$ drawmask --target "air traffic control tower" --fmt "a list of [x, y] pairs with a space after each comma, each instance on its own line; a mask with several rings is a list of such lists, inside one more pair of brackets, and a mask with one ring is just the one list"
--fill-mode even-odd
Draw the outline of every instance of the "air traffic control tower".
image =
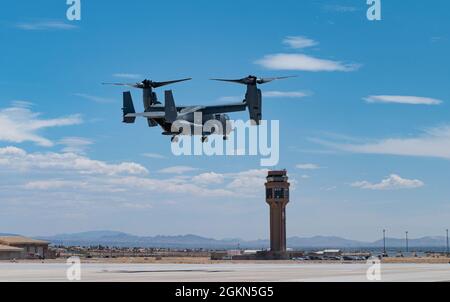
[[286, 206], [289, 201], [289, 189], [290, 185], [288, 181], [287, 171], [285, 170], [280, 171], [268, 171], [267, 181], [265, 185], [266, 189], [266, 201], [270, 207], [270, 244], [272, 256], [276, 258], [284, 258], [286, 251]]
[[[289, 190], [290, 184], [288, 181], [287, 170], [281, 170], [279, 171], [269, 171], [265, 185], [266, 191], [266, 201], [270, 208], [270, 251], [259, 251], [255, 254], [244, 254], [232, 256], [232, 260], [286, 260], [298, 257], [304, 256], [304, 253], [300, 251], [287, 251], [286, 244], [286, 206], [289, 202]], [[219, 257], [214, 259], [223, 259]], [[218, 255], [214, 255], [215, 258]]]

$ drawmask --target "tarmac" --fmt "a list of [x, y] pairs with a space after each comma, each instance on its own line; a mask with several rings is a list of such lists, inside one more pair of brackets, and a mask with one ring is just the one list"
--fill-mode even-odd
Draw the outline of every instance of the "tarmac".
[[[87, 263], [89, 264], [81, 264], [81, 282], [369, 282], [366, 274], [371, 264], [361, 263], [298, 263], [280, 264], [274, 263], [202, 264], [101, 264]], [[0, 282], [28, 282], [33, 281], [42, 282], [46, 281], [53, 282], [68, 282], [67, 273], [69, 266], [63, 263], [0, 263]], [[427, 282], [450, 281], [450, 264], [405, 264], [383, 263], [379, 269], [381, 281], [390, 282]]]

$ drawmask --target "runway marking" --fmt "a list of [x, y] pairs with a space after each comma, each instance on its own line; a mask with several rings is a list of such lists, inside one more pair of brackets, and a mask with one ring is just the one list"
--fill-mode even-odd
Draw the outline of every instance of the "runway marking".
[[234, 272], [236, 271], [228, 270], [196, 270], [193, 269], [189, 270], [152, 270], [132, 271], [127, 271], [123, 270], [119, 271], [109, 271], [105, 270], [101, 272], [106, 273], [121, 273], [126, 274], [126, 273], [130, 274], [151, 273], [168, 273], [175, 272], [173, 273], [181, 272], [179, 273], [191, 272], [195, 272], [214, 273], [223, 273]]

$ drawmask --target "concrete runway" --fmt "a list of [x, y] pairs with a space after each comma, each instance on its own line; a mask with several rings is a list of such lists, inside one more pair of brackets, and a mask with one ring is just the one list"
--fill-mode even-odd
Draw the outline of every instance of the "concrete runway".
[[[310, 282], [314, 281], [325, 282], [333, 281], [340, 282], [348, 281], [355, 282], [367, 282], [366, 273], [369, 266], [364, 263], [358, 264], [326, 264], [304, 263], [280, 264], [257, 264], [245, 263], [233, 264], [207, 264], [203, 265], [191, 264], [81, 264], [81, 281], [91, 282], [104, 281], [133, 282], [204, 282], [208, 281], [215, 282], [244, 282], [248, 281], [263, 282]], [[15, 281], [21, 282], [26, 281], [50, 281], [61, 282], [68, 281], [66, 277], [66, 271], [69, 266], [64, 264], [20, 263], [0, 263], [0, 282]], [[425, 281], [450, 281], [450, 264], [381, 264], [381, 275], [382, 281], [404, 281], [408, 282]]]

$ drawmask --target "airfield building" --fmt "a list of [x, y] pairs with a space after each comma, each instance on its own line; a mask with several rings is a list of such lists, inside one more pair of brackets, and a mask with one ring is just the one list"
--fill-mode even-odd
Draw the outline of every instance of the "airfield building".
[[49, 242], [45, 241], [39, 240], [18, 236], [9, 236], [5, 237], [0, 237], [0, 259], [4, 260], [15, 259], [45, 258], [50, 258], [49, 247]]
[[0, 245], [0, 260], [8, 260], [17, 259], [21, 258], [23, 251], [23, 249], [9, 246], [5, 245]]

